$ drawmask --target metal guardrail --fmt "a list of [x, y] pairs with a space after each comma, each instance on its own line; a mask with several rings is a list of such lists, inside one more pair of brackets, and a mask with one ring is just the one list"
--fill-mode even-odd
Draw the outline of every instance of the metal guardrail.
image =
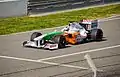
[[87, 3], [94, 2], [106, 3], [113, 2], [120, 1], [120, 0], [29, 0], [29, 6], [34, 6], [41, 5], [52, 4], [50, 5], [54, 4], [67, 2], [68, 3], [72, 3], [83, 2]]
[[36, 14], [34, 13], [40, 13], [51, 12], [61, 10], [71, 9], [83, 7], [87, 6], [96, 5], [104, 4], [109, 3], [116, 2], [120, 1], [120, 0], [29, 0], [28, 5], [28, 12]]

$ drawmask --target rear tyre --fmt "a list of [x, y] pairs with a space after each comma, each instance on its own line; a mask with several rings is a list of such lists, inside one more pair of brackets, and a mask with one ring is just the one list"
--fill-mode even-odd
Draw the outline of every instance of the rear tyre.
[[30, 41], [34, 41], [34, 37], [35, 38], [42, 35], [42, 33], [36, 32], [34, 32], [31, 36]]
[[66, 40], [64, 36], [60, 35], [56, 36], [52, 39], [55, 43], [58, 43], [58, 48], [64, 48], [66, 44]]
[[91, 39], [92, 39], [96, 41], [101, 41], [103, 37], [103, 31], [100, 29], [93, 29], [91, 32]]

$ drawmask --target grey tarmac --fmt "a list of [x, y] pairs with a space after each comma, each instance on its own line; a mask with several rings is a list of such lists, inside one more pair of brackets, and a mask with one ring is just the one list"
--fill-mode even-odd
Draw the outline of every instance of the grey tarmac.
[[[120, 47], [112, 47], [115, 46], [120, 45], [120, 16], [116, 16], [118, 17], [109, 18], [109, 20], [107, 19], [101, 19], [99, 25], [100, 23], [100, 27], [103, 29], [104, 35], [104, 40], [99, 42], [92, 42], [76, 45], [71, 45], [63, 49], [60, 49], [52, 51], [48, 50], [31, 48], [25, 48], [22, 46], [22, 42], [29, 39], [31, 34], [32, 34], [32, 31], [30, 32], [23, 33], [10, 35], [0, 36], [0, 77], [92, 77], [93, 74], [89, 66], [84, 58], [84, 55], [88, 53], [92, 58], [95, 64], [98, 69], [103, 70], [103, 72], [98, 72], [98, 76], [96, 77], [119, 77], [120, 75]], [[52, 31], [56, 29], [59, 30], [62, 28], [58, 27], [60, 28], [56, 28], [40, 30], [40, 32], [44, 33]], [[89, 68], [89, 69], [83, 69], [65, 66], [64, 66], [61, 64], [76, 66]], [[64, 55], [74, 54], [77, 53], [81, 53], [79, 54], [67, 56], [63, 56]], [[46, 61], [44, 62], [37, 62], [41, 60]], [[100, 50], [96, 50], [96, 49], [100, 49], [103, 48], [105, 49]], [[89, 52], [83, 53], [81, 52], [86, 52], [84, 51], [91, 51]], [[55, 65], [51, 63], [56, 63], [59, 65]], [[20, 58], [24, 59], [26, 60], [20, 60]], [[59, 58], [52, 58], [53, 57], [57, 57]], [[6, 56], [7, 57], [2, 57], [2, 56]], [[14, 58], [9, 58], [9, 57], [13, 57]], [[32, 61], [27, 61], [27, 60], [31, 60]], [[51, 58], [51, 59], [47, 59], [47, 58]], [[109, 47], [108, 49], [105, 48]], [[60, 57], [58, 56], [62, 56], [63, 57]], [[93, 51], [94, 49], [94, 53]]]

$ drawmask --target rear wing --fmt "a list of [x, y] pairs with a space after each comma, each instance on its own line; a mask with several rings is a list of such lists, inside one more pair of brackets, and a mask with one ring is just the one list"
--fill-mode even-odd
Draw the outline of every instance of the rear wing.
[[99, 20], [80, 20], [80, 22], [79, 22], [81, 26], [82, 26], [87, 30], [89, 30], [99, 28], [98, 21]]

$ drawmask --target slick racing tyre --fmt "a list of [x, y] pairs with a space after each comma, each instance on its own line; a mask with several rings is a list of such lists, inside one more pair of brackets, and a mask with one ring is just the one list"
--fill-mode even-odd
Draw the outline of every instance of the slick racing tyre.
[[91, 39], [92, 39], [96, 41], [101, 41], [103, 37], [103, 31], [100, 29], [93, 29], [91, 32]]
[[35, 38], [42, 35], [42, 33], [36, 32], [34, 32], [31, 36], [30, 41], [34, 41], [34, 37]]
[[56, 43], [58, 43], [58, 48], [64, 48], [66, 44], [66, 40], [64, 36], [60, 35], [55, 36], [52, 40]]

